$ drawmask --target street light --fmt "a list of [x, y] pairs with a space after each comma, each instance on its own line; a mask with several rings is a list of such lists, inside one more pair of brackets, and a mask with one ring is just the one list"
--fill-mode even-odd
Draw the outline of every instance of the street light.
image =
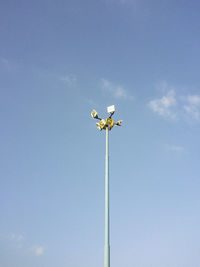
[[98, 117], [98, 114], [96, 110], [92, 110], [91, 114], [92, 118], [100, 120], [100, 122], [95, 124], [100, 131], [102, 130], [106, 130], [106, 145], [105, 164], [105, 240], [104, 263], [104, 267], [110, 267], [110, 237], [109, 233], [110, 228], [109, 217], [109, 132], [113, 127], [114, 126], [121, 126], [122, 120], [120, 120], [115, 123], [112, 117], [115, 111], [115, 104], [111, 106], [107, 107], [107, 112], [111, 115], [106, 119], [102, 119]]

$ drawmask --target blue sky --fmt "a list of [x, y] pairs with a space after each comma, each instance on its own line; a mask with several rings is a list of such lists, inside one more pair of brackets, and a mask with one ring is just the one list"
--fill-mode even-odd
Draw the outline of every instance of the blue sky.
[[123, 120], [123, 127], [113, 129], [110, 135], [111, 223], [111, 265], [117, 267], [200, 267], [199, 197], [200, 115], [200, 79], [199, 75], [200, 63], [200, 24], [199, 11], [200, 5], [198, 1], [156, 0], [89, 0], [25, 1], [1, 0], [0, 5], [0, 121], [1, 128], [0, 148], [0, 267], [98, 267], [103, 266], [104, 236], [104, 172], [105, 132], [99, 132], [90, 116], [91, 109], [95, 108], [102, 117], [106, 117], [106, 106], [116, 104], [116, 112], [113, 118]]

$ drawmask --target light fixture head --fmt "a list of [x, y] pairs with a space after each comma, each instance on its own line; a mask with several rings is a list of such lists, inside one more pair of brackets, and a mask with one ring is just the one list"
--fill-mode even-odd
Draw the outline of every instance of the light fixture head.
[[106, 123], [105, 119], [102, 119], [99, 123], [99, 124], [101, 128], [101, 129], [105, 129]]
[[96, 123], [96, 125], [99, 130], [103, 130], [104, 129], [105, 131], [106, 127], [106, 121], [104, 119], [100, 119], [102, 120], [98, 123]]
[[116, 122], [115, 125], [117, 126], [121, 126], [121, 123], [124, 121], [120, 120]]
[[96, 123], [97, 128], [101, 131], [102, 129], [100, 125], [100, 123]]
[[106, 125], [112, 127], [114, 124], [114, 120], [110, 118], [107, 118], [106, 121]]
[[91, 114], [92, 118], [97, 119], [98, 118], [98, 114], [96, 110], [92, 110]]
[[115, 105], [111, 105], [113, 106], [108, 106], [107, 108], [107, 112], [110, 113], [112, 113], [112, 115], [115, 111]]

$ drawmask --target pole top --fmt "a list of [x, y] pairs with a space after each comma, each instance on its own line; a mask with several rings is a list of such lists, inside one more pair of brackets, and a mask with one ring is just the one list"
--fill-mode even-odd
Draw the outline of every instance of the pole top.
[[93, 119], [97, 119], [101, 121], [97, 123], [96, 124], [97, 128], [101, 131], [102, 130], [106, 130], [107, 127], [110, 131], [113, 127], [114, 126], [121, 126], [122, 120], [120, 120], [115, 123], [113, 119], [112, 118], [112, 117], [115, 112], [115, 105], [112, 105], [107, 107], [107, 112], [111, 115], [108, 118], [104, 119], [99, 118], [98, 115], [97, 111], [96, 110], [92, 110], [91, 115]]

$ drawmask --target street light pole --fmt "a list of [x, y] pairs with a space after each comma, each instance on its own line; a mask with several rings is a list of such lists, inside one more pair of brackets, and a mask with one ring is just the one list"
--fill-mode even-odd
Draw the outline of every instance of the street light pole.
[[109, 233], [110, 227], [109, 205], [109, 130], [107, 126], [106, 128], [106, 144], [105, 163], [105, 242], [104, 267], [110, 267], [110, 238]]
[[93, 110], [91, 113], [92, 118], [99, 120], [100, 120], [100, 122], [95, 124], [100, 131], [102, 130], [106, 130], [106, 143], [105, 164], [105, 235], [104, 256], [104, 267], [110, 267], [110, 228], [109, 199], [109, 132], [113, 127], [114, 126], [121, 126], [122, 120], [118, 121], [115, 124], [112, 118], [112, 116], [115, 111], [115, 106], [114, 105], [107, 107], [107, 111], [110, 115], [106, 120], [98, 117], [98, 114], [96, 110]]

